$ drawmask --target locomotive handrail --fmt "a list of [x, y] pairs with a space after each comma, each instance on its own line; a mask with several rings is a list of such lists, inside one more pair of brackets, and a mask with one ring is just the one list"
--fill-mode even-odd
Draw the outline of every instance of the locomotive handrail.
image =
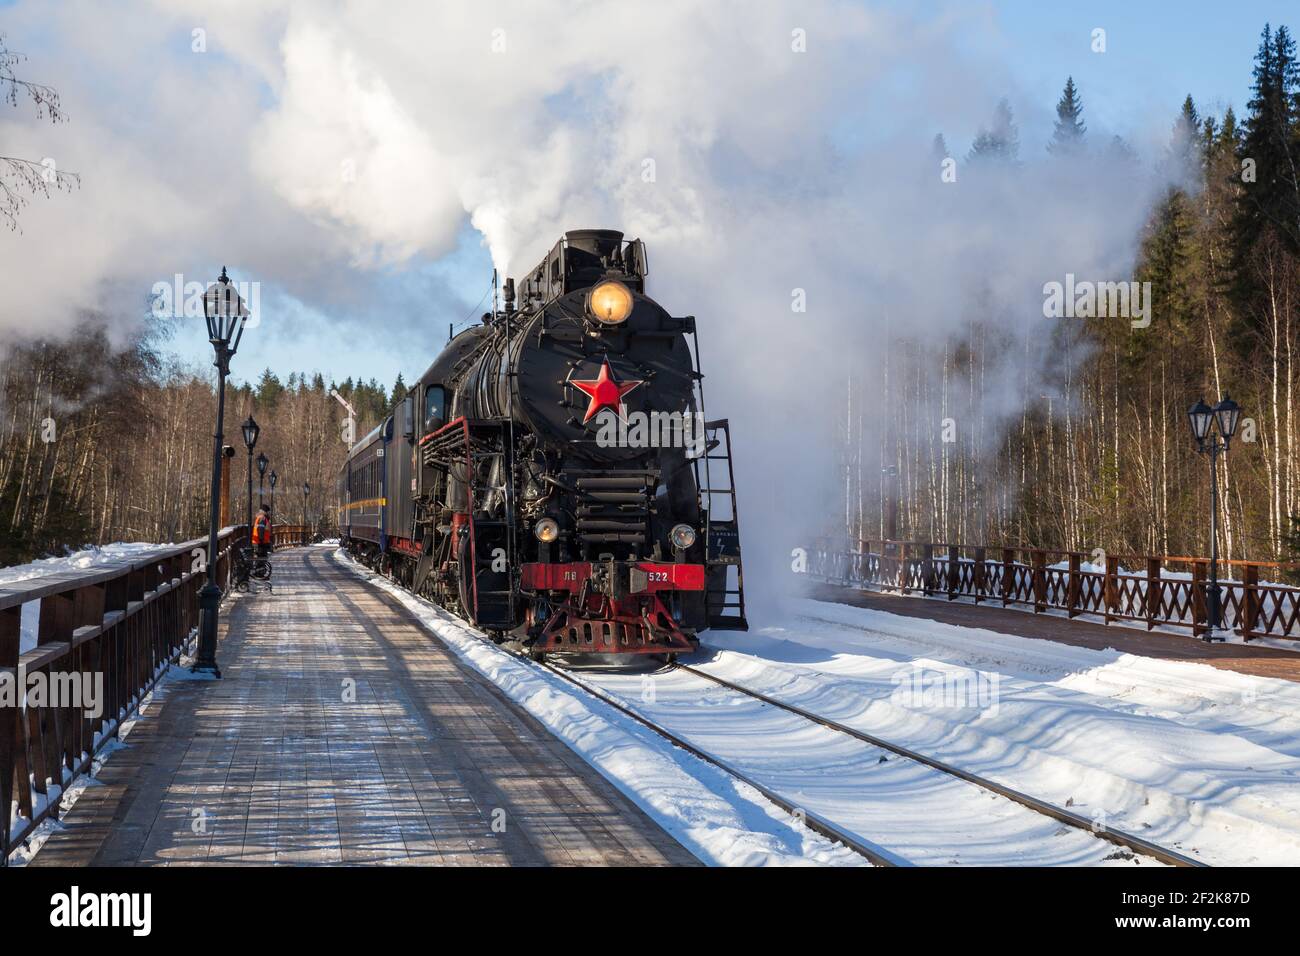
[[[196, 633], [199, 617], [199, 591], [206, 581], [206, 537], [129, 556], [94, 569], [51, 573], [0, 587], [0, 866], [46, 817], [57, 817], [64, 787], [89, 768], [99, 750], [118, 735], [121, 723], [131, 715]], [[233, 549], [246, 540], [247, 530], [243, 525], [224, 528], [218, 533], [217, 580], [225, 592], [230, 588]], [[37, 621], [23, 634], [24, 605], [39, 601]], [[48, 688], [80, 691], [73, 700], [54, 699]], [[34, 680], [48, 690], [40, 695], [29, 692]]]
[[[1107, 624], [1119, 621], [1144, 623], [1149, 631], [1157, 627], [1188, 628], [1197, 637], [1208, 628], [1209, 558], [1177, 556], [1104, 554], [1099, 568], [1092, 552], [1010, 546], [973, 545], [925, 541], [881, 539], [831, 542], [830, 538], [818, 538], [809, 552], [808, 573], [819, 580], [849, 586], [866, 586], [904, 593], [971, 599], [977, 605], [998, 602], [1002, 607], [1020, 606], [1038, 613], [1063, 610], [1069, 618], [1094, 614]], [[1242, 570], [1241, 578], [1220, 578], [1222, 625], [1248, 641], [1262, 637], [1300, 639], [1300, 585], [1260, 580], [1261, 568], [1286, 573], [1300, 566], [1294, 562], [1234, 560], [1219, 563]], [[1171, 565], [1187, 566], [1190, 570], [1172, 570]]]

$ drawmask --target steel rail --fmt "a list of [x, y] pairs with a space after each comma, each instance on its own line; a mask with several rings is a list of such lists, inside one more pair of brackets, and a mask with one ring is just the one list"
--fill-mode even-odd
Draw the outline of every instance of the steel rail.
[[1158, 845], [1135, 835], [1103, 826], [1099, 828], [1090, 819], [930, 756], [854, 728], [682, 663], [675, 663], [670, 666], [745, 695], [866, 743], [886, 750], [977, 786], [1072, 827], [1090, 832], [1099, 838], [1170, 865], [1184, 867], [1205, 867], [1209, 864]]
[[824, 818], [793, 803], [729, 764], [700, 749], [629, 707], [605, 692], [575, 677], [563, 669], [546, 661], [534, 662], [538, 665], [577, 687], [699, 759], [717, 768], [758, 791], [764, 798], [800, 819], [811, 830], [835, 842], [839, 842], [878, 866], [911, 866], [910, 862], [878, 846], [866, 843], [842, 830]]

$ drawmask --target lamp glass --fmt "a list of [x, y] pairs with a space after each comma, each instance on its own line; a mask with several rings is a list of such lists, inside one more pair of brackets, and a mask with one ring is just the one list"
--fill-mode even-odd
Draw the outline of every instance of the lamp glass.
[[1214, 413], [1217, 419], [1220, 432], [1225, 439], [1231, 439], [1235, 433], [1240, 418], [1241, 410], [1239, 405], [1225, 395], [1223, 400], [1215, 406]]
[[1188, 410], [1189, 423], [1194, 437], [1198, 442], [1203, 442], [1209, 433], [1213, 417], [1213, 410], [1202, 399]]

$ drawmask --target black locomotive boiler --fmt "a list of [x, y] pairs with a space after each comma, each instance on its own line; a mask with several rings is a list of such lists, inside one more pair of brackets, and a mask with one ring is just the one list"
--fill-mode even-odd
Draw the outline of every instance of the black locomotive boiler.
[[610, 230], [569, 231], [519, 285], [505, 280], [501, 308], [484, 315], [482, 324], [457, 334], [386, 419], [352, 448], [339, 478], [341, 543], [359, 559], [484, 630], [499, 642], [512, 641], [537, 658], [549, 654], [673, 654], [690, 651], [704, 627], [745, 629], [743, 586], [728, 422], [705, 420], [695, 318], [674, 316], [645, 294], [645, 244]]

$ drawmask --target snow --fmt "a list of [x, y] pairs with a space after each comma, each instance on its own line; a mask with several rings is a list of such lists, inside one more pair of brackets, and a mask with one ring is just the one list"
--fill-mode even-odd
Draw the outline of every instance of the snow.
[[[697, 668], [1070, 809], [1102, 828], [1119, 829], [1214, 865], [1275, 865], [1300, 863], [1300, 684], [1224, 671], [1205, 665], [1083, 648], [825, 602], [801, 601], [754, 631], [706, 633]], [[806, 810], [908, 862], [931, 865], [1160, 865], [970, 785], [679, 670], [635, 673], [590, 670], [578, 677]], [[690, 848], [710, 863], [790, 862], [794, 856], [818, 863], [861, 862], [792, 849], [780, 812], [733, 779], [693, 758], [557, 678], [485, 641], [462, 622], [340, 557], [336, 559], [394, 595], [476, 669], [493, 680]]]
[[[42, 559], [25, 564], [0, 568], [0, 587], [25, 582], [55, 574], [88, 570], [146, 558], [153, 553], [176, 547], [171, 544], [116, 542], [108, 545], [89, 547], [62, 557]], [[20, 654], [36, 647], [40, 603], [38, 599], [22, 604], [21, 621]]]
[[756, 790], [665, 741], [625, 715], [568, 684], [563, 679], [493, 645], [452, 615], [356, 565], [341, 551], [334, 552], [337, 562], [399, 600], [427, 630], [443, 640], [462, 660], [493, 683], [535, 717], [704, 863], [724, 866], [799, 865], [868, 865], [860, 855], [807, 829], [802, 823], [764, 798]]
[[[829, 603], [802, 600], [793, 607], [788, 619], [748, 634], [710, 633], [705, 640], [708, 656], [701, 669], [969, 770], [1205, 861], [1217, 865], [1273, 865], [1300, 863], [1300, 684], [1223, 671], [1209, 666], [1077, 647]], [[962, 690], [994, 688], [992, 702]], [[957, 689], [956, 702], [934, 692]]]
[[[88, 770], [69, 780], [70, 772], [64, 767], [63, 774], [66, 786], [62, 788], [51, 783], [47, 797], [35, 793], [34, 812], [39, 813], [53, 800], [60, 799], [59, 818], [65, 818], [85, 790], [103, 785], [97, 778], [103, 767], [113, 754], [129, 746], [127, 740], [140, 719], [150, 714], [156, 704], [161, 705], [168, 691], [168, 684], [173, 681], [192, 679], [188, 666], [190, 659], [184, 656], [170, 667], [140, 703], [130, 717], [121, 723], [117, 738], [106, 741], [95, 755]], [[46, 818], [28, 836], [21, 845], [11, 851], [9, 866], [25, 866], [30, 862], [51, 835], [65, 827], [60, 819]], [[11, 804], [11, 840], [30, 822], [18, 813], [18, 804], [16, 798]], [[96, 732], [94, 740], [96, 745], [117, 727], [117, 720], [105, 721], [103, 730]]]

